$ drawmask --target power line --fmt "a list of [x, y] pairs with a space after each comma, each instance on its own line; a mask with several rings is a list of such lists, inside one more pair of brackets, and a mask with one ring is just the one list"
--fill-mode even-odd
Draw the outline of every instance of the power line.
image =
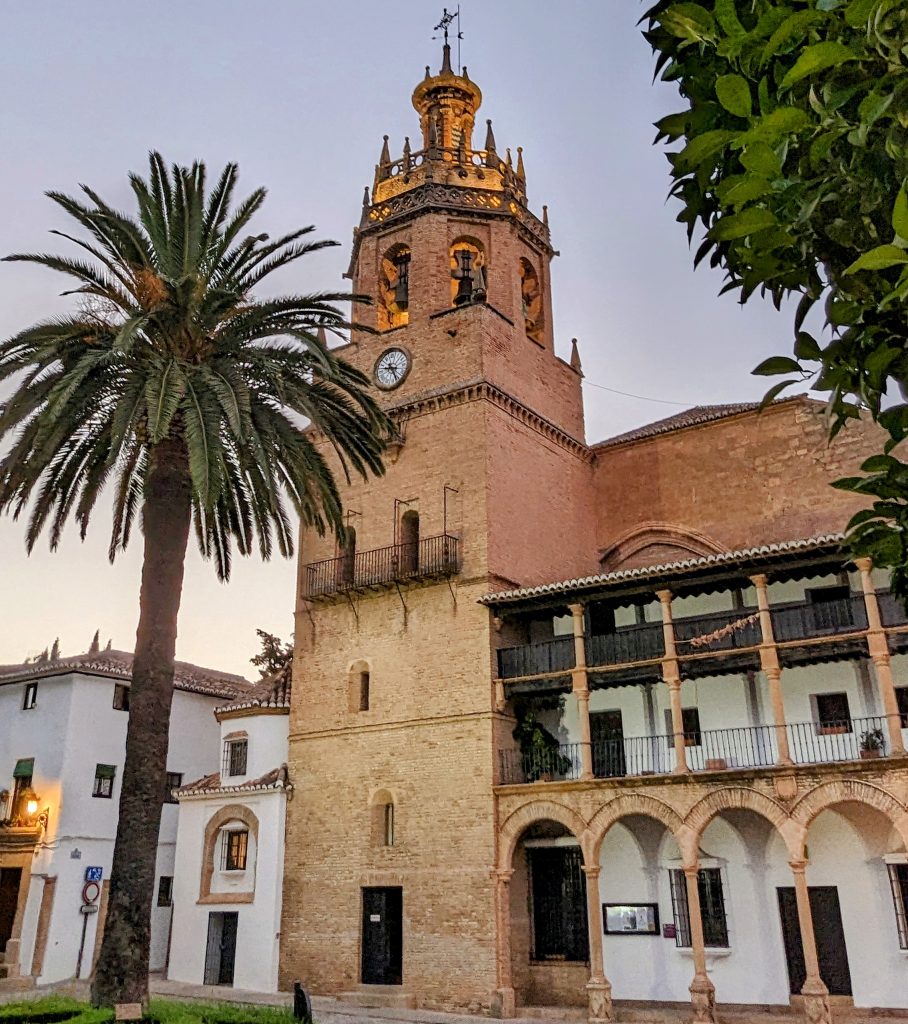
[[585, 378], [584, 383], [588, 385], [610, 393], [639, 400], [688, 408], [697, 404], [693, 402], [681, 402], [673, 400], [667, 400], [638, 395], [625, 392], [598, 384]]

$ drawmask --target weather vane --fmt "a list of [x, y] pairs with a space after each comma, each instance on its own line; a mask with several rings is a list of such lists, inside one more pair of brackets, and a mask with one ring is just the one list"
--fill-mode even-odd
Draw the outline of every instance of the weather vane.
[[[457, 57], [458, 71], [462, 70], [461, 59], [461, 50], [460, 43], [463, 38], [463, 33], [461, 29], [461, 16], [460, 7], [459, 3], [455, 12], [449, 12], [447, 8], [443, 8], [443, 15], [441, 20], [434, 28], [435, 32], [443, 31], [445, 45], [449, 46], [449, 29], [453, 22], [457, 21], [457, 30], [456, 37], [458, 44], [458, 52]], [[439, 36], [433, 36], [436, 40]]]

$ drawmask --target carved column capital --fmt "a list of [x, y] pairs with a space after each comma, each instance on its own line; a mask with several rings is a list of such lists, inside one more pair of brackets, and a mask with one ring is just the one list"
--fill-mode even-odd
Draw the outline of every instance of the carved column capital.
[[789, 861], [789, 865], [793, 873], [797, 875], [803, 875], [806, 871], [808, 861], [805, 859], [794, 859]]
[[601, 865], [582, 865], [581, 869], [585, 874], [588, 880], [592, 882], [598, 880], [601, 872]]
[[671, 604], [672, 598], [672, 591], [668, 589], [661, 589], [655, 592], [658, 599], [663, 606]]
[[854, 559], [854, 563], [858, 570], [863, 573], [868, 573], [872, 571], [873, 565], [872, 559], [869, 557], [862, 557]]
[[500, 883], [507, 885], [514, 873], [513, 869], [507, 868], [509, 869], [494, 869], [491, 873], [492, 877], [496, 879]]

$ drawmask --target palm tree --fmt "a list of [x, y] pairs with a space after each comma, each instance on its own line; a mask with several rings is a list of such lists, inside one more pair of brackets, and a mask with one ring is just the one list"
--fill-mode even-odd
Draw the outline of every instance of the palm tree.
[[26, 535], [29, 552], [46, 527], [54, 550], [67, 521], [74, 517], [84, 538], [92, 512], [107, 483], [114, 485], [110, 558], [127, 545], [137, 511], [141, 513], [144, 551], [126, 753], [105, 933], [91, 994], [95, 1005], [146, 1001], [154, 863], [164, 790], [178, 613], [190, 527], [222, 580], [229, 576], [232, 552], [292, 555], [295, 527], [291, 507], [308, 527], [338, 533], [343, 529], [341, 503], [331, 464], [345, 474], [383, 473], [381, 456], [387, 421], [368, 391], [368, 378], [328, 350], [324, 331], [338, 334], [349, 325], [333, 303], [354, 297], [327, 293], [254, 299], [252, 292], [269, 274], [332, 242], [307, 241], [311, 226], [274, 239], [246, 233], [266, 194], [261, 188], [233, 207], [238, 167], [230, 163], [209, 192], [204, 163], [168, 168], [158, 153], [151, 153], [149, 179], [129, 175], [138, 215], [117, 212], [85, 185], [81, 199], [48, 193], [90, 237], [56, 233], [82, 249], [91, 259], [20, 253], [6, 259], [40, 264], [77, 279], [78, 313], [41, 322], [0, 344], [0, 382], [12, 377], [15, 391], [0, 408], [0, 441], [10, 445], [0, 464], [0, 511], [30, 512]]

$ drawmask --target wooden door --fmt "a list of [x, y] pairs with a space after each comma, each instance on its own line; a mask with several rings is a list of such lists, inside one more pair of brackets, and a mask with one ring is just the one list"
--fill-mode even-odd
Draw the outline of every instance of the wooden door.
[[362, 889], [362, 932], [361, 979], [363, 984], [382, 985], [402, 985], [402, 887], [378, 887]]
[[[837, 888], [833, 886], [809, 887], [808, 891], [815, 935], [820, 974], [831, 995], [852, 995], [852, 988]], [[794, 887], [779, 887], [778, 898], [791, 992], [796, 995], [801, 992], [806, 976], [806, 968], [798, 918], [795, 891]]]
[[626, 774], [626, 761], [624, 745], [622, 714], [620, 709], [590, 713], [593, 772], [598, 778], [623, 776]]
[[238, 923], [238, 912], [210, 912], [209, 919], [205, 965], [204, 983], [208, 985], [232, 985], [234, 977]]
[[0, 955], [3, 954], [7, 941], [11, 938], [13, 926], [16, 914], [21, 881], [22, 869], [8, 867], [0, 869]]

